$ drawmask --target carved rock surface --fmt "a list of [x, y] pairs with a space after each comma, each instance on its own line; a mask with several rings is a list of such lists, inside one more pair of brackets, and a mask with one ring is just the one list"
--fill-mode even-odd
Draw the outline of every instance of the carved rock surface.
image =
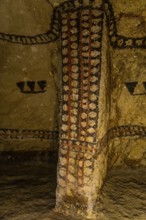
[[[16, 129], [20, 131], [23, 130], [39, 130], [53, 131], [58, 130], [58, 102], [59, 79], [58, 69], [60, 72], [58, 57], [59, 53], [55, 43], [48, 45], [42, 45], [26, 46], [19, 44], [15, 44], [0, 41], [0, 117], [0, 129]], [[46, 1], [24, 1], [16, 0], [15, 2], [7, 1], [0, 1], [0, 32], [12, 34], [33, 35], [43, 33], [49, 30], [50, 21], [52, 14], [52, 6]], [[23, 141], [17, 140], [14, 141], [11, 135], [4, 139], [4, 135], [0, 135], [0, 151], [5, 150], [9, 151], [18, 150], [43, 150], [57, 144], [49, 140], [36, 140], [33, 135], [32, 140], [26, 140], [24, 136]], [[26, 93], [21, 92], [17, 84], [19, 82], [25, 82], [24, 90]], [[38, 81], [46, 80], [46, 85], [43, 93]], [[31, 93], [31, 88], [26, 83], [33, 80], [35, 83], [33, 90], [35, 91]], [[54, 1], [54, 5], [58, 4], [58, 1]]]

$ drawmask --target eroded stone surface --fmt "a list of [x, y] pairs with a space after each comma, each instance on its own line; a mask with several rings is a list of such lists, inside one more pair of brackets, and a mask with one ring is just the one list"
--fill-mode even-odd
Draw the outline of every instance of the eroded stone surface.
[[[18, 44], [18, 45], [0, 41], [0, 76], [1, 80], [0, 93], [0, 129], [4, 129], [33, 130], [42, 130], [53, 131], [58, 130], [58, 105], [57, 107], [59, 96], [58, 97], [59, 84], [59, 74], [57, 74], [59, 67], [59, 53], [55, 42], [49, 45], [40, 45], [26, 46]], [[49, 27], [52, 14], [52, 7], [46, 0], [42, 1], [22, 1], [17, 0], [14, 4], [9, 1], [0, 1], [1, 14], [0, 24], [1, 28], [0, 32], [3, 32], [12, 34], [33, 35], [47, 31]], [[0, 151], [11, 150], [32, 150], [48, 149], [52, 146], [49, 141], [38, 141], [33, 138], [35, 140], [28, 140], [24, 136], [24, 141], [19, 141], [16, 137], [15, 144], [12, 137], [5, 138], [4, 135], [0, 136], [1, 141], [0, 146]], [[24, 91], [30, 92], [30, 88], [27, 84], [28, 81], [34, 81], [35, 83], [34, 92], [42, 91], [38, 83], [38, 82], [42, 80], [46, 81], [46, 86], [44, 89], [45, 93], [22, 93], [17, 85], [18, 82], [25, 82]], [[52, 3], [57, 4], [58, 0]]]
[[[145, 166], [146, 162], [146, 150], [144, 142], [144, 137], [146, 136], [145, 101], [146, 89], [145, 66], [146, 45], [145, 32], [146, 21], [145, 16], [145, 2], [142, 0], [135, 4], [135, 0], [130, 0], [125, 5], [125, 1], [107, 0], [103, 1], [104, 5], [101, 5], [102, 1], [75, 0], [74, 2], [66, 2], [60, 6], [55, 10], [55, 14], [52, 20], [53, 32], [59, 38], [59, 30], [63, 31], [61, 37], [62, 45], [62, 73], [63, 77], [61, 104], [60, 145], [58, 171], [57, 202], [56, 210], [62, 210], [67, 213], [75, 212], [79, 214], [88, 214], [93, 220], [92, 212], [96, 212], [95, 202], [99, 197], [99, 193], [105, 177], [107, 169], [116, 166], [130, 166], [134, 167]], [[42, 61], [47, 71], [51, 70], [50, 79], [50, 91], [51, 97], [49, 105], [43, 110], [50, 109], [50, 123], [46, 124], [44, 115], [40, 111], [36, 121], [34, 111], [33, 105], [40, 101], [32, 102], [32, 97], [26, 100], [24, 109], [27, 113], [28, 106], [26, 104], [27, 100], [30, 104], [29, 108], [33, 119], [32, 125], [36, 128], [39, 122], [39, 127], [56, 128], [56, 124], [57, 119], [54, 112], [57, 98], [52, 91], [57, 88], [52, 77], [52, 73], [56, 72], [58, 63], [57, 58], [52, 58], [51, 51], [55, 48], [51, 43], [52, 49], [48, 45], [50, 62]], [[11, 68], [13, 63], [22, 64], [22, 57], [18, 55], [9, 59]], [[25, 116], [22, 124], [18, 115], [18, 119], [15, 125], [25, 126], [28, 120]], [[11, 114], [6, 121], [2, 121], [2, 125], [14, 122]], [[38, 60], [44, 60], [40, 56], [41, 52], [46, 52], [46, 48], [39, 51]], [[37, 47], [31, 47], [32, 55], [38, 51]], [[43, 101], [47, 99], [46, 95], [41, 101], [40, 107], [44, 107]], [[12, 112], [15, 117], [17, 108], [13, 106]], [[37, 70], [42, 69], [41, 63], [37, 63]], [[28, 59], [29, 65], [34, 64], [35, 55], [30, 63]], [[8, 71], [5, 71], [6, 79], [8, 76]], [[23, 37], [23, 44], [25, 44], [25, 37]], [[22, 52], [22, 46], [18, 49]], [[5, 115], [3, 108], [1, 113]], [[6, 41], [8, 36], [3, 37]], [[35, 76], [40, 76], [37, 72]], [[6, 104], [5, 108], [9, 111]], [[37, 42], [37, 36], [34, 41]], [[61, 20], [61, 28], [59, 22]], [[17, 36], [13, 37], [17, 40]], [[23, 79], [27, 79], [27, 75]], [[15, 95], [15, 89], [13, 91]]]
[[[54, 213], [55, 199], [56, 177], [56, 165], [43, 163], [18, 163], [14, 162], [12, 163], [7, 163], [6, 167], [4, 162], [4, 164], [0, 164], [0, 218], [3, 220], [40, 220], [38, 219], [47, 220], [77, 220], [79, 219], [74, 212], [74, 217], [61, 215], [60, 213]], [[146, 177], [144, 169], [130, 169], [126, 169], [128, 170], [116, 169], [110, 172], [107, 178], [102, 191], [101, 195], [100, 200], [97, 204], [98, 213], [96, 215], [96, 220], [144, 220], [146, 217]]]

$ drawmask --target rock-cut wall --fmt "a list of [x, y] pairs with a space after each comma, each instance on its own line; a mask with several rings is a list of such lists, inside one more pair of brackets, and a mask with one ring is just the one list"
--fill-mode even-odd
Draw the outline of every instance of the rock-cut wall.
[[[30, 46], [0, 41], [0, 151], [8, 151], [35, 150], [56, 149], [58, 141], [58, 107], [60, 80], [58, 80], [60, 71], [59, 50], [56, 43], [52, 43], [48, 45], [36, 45]], [[3, 32], [11, 34], [34, 35], [46, 32], [49, 28], [53, 9], [47, 0], [32, 1], [28, 0], [23, 1], [19, 0], [13, 1], [6, 1], [2, 0], [0, 3], [0, 32]], [[53, 5], [57, 4], [57, 0]]]
[[111, 90], [110, 112], [110, 119], [109, 124], [110, 128], [113, 128], [118, 137], [110, 141], [109, 148], [110, 154], [109, 156], [110, 166], [116, 165], [117, 166], [125, 165], [136, 166], [146, 166], [146, 146], [145, 148], [146, 121], [146, 50], [145, 46], [146, 42], [146, 4], [145, 0], [135, 1], [122, 1], [124, 0], [117, 1], [113, 0], [111, 2], [113, 11], [115, 18], [115, 22], [117, 29], [117, 34], [124, 37], [123, 39], [119, 39], [116, 46], [110, 48], [110, 86]]
[[[101, 118], [99, 121], [98, 136], [100, 139], [106, 132], [110, 135], [109, 146], [109, 162], [110, 166], [127, 164], [137, 166], [146, 164], [145, 160], [146, 156], [145, 149], [145, 108], [146, 85], [145, 66], [145, 40], [146, 33], [145, 29], [146, 23], [146, 8], [144, 0], [136, 1], [131, 0], [127, 2], [123, 0], [117, 1], [113, 0], [109, 1], [104, 0], [110, 5], [106, 12], [107, 20], [107, 35], [111, 39], [105, 43], [109, 47], [103, 46], [104, 55], [106, 64], [102, 65], [103, 68], [108, 65], [107, 81], [103, 80], [103, 86], [101, 81], [102, 98], [100, 102], [102, 107]], [[0, 88], [0, 150], [10, 150], [39, 149], [40, 141], [44, 149], [57, 145], [58, 137], [59, 99], [59, 91], [61, 87], [60, 78], [61, 68], [60, 45], [56, 43], [52, 43], [43, 45], [25, 45], [13, 44], [1, 41], [0, 44], [1, 49], [0, 70], [1, 87]], [[48, 0], [40, 1], [24, 1], [11, 2], [2, 0], [0, 4], [1, 17], [0, 21], [1, 31], [6, 33], [30, 36], [46, 32], [50, 27], [50, 22], [53, 10], [53, 8], [62, 1], [56, 1], [50, 4]], [[102, 1], [95, 1], [98, 4]], [[82, 131], [83, 135], [86, 132]]]
[[[66, 1], [54, 10], [49, 32], [45, 33], [49, 28], [50, 20], [52, 13], [52, 7], [46, 0], [42, 7], [42, 1], [25, 2], [23, 6], [14, 3], [14, 12], [12, 6], [2, 4], [4, 14], [13, 14], [0, 22], [3, 34], [0, 33], [0, 39], [5, 40], [1, 44], [1, 98], [1, 107], [0, 111], [1, 119], [1, 149], [7, 150], [13, 148], [15, 138], [15, 149], [25, 148], [37, 149], [38, 144], [42, 147], [56, 146], [56, 142], [58, 135], [58, 115], [60, 123], [60, 142], [57, 181], [57, 194], [56, 209], [61, 212], [71, 213], [72, 212], [93, 218], [96, 211], [96, 203], [108, 169], [114, 166], [146, 166], [146, 149], [145, 145], [146, 129], [146, 120], [145, 116], [146, 102], [146, 91], [145, 60], [146, 54], [146, 5], [144, 0], [137, 1], [133, 0], [73, 0]], [[33, 44], [50, 43], [49, 45], [44, 45], [31, 46]], [[19, 43], [23, 45], [11, 45], [7, 42]], [[52, 42], [58, 39], [58, 47]], [[57, 55], [62, 53], [62, 67], [61, 60]], [[59, 96], [59, 88], [61, 88], [61, 100]], [[13, 16], [17, 26], [13, 25]], [[7, 19], [9, 26], [4, 26]], [[60, 75], [62, 69], [62, 86]], [[60, 116], [58, 112], [58, 104], [60, 108]], [[15, 35], [4, 34], [13, 32]], [[46, 13], [41, 13], [42, 9]], [[29, 35], [38, 35], [33, 37]]]

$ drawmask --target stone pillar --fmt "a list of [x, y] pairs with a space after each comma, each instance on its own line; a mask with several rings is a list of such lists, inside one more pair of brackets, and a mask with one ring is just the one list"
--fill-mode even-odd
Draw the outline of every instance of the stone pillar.
[[[96, 202], [99, 197], [99, 192], [106, 174], [107, 164], [107, 153], [106, 134], [108, 119], [108, 105], [109, 101], [108, 98], [109, 94], [108, 83], [108, 63], [107, 59], [108, 55], [107, 41], [107, 37], [104, 14], [100, 4], [96, 4], [95, 8], [90, 6], [73, 12], [64, 13], [62, 23], [62, 47], [63, 69], [61, 119], [60, 144], [58, 168], [57, 197], [56, 211], [63, 212], [74, 215], [76, 213], [93, 219], [96, 208]], [[101, 3], [101, 1], [96, 1], [96, 3]]]

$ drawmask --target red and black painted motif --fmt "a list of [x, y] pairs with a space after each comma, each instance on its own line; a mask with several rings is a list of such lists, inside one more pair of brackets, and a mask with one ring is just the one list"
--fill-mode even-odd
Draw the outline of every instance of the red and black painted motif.
[[[0, 139], [34, 139], [49, 140], [58, 141], [59, 137], [59, 133], [58, 131], [38, 130], [25, 130], [13, 129], [9, 129], [3, 128], [5, 129], [0, 129]], [[145, 126], [133, 125], [125, 125], [121, 126], [110, 128], [106, 134], [101, 142], [102, 143], [104, 139], [109, 140], [119, 137], [122, 137], [139, 136], [140, 138], [144, 137], [142, 138], [146, 137], [146, 128]], [[84, 142], [84, 141], [80, 142], [75, 140], [72, 141], [68, 140], [61, 140], [60, 143], [62, 147], [63, 150], [65, 150], [64, 146], [67, 146], [72, 145], [72, 150], [75, 152], [81, 152], [85, 153], [87, 152], [96, 153], [97, 149], [95, 146], [95, 143]]]
[[[129, 38], [118, 34], [113, 8], [109, 0], [98, 1], [92, 0], [70, 0], [59, 5], [59, 7], [55, 8], [52, 19], [50, 31], [40, 35], [32, 36], [28, 36], [10, 35], [2, 33], [0, 35], [0, 39], [16, 43], [29, 45], [34, 44], [45, 44], [57, 40], [61, 34], [62, 48], [62, 94], [61, 115], [60, 138], [59, 176], [58, 181], [63, 181], [59, 184], [61, 188], [67, 186], [63, 182], [67, 183], [68, 181], [73, 184], [77, 183], [79, 186], [83, 186], [85, 182], [85, 178], [89, 178], [94, 168], [94, 156], [100, 152], [100, 150], [107, 146], [108, 141], [113, 138], [119, 137], [138, 136], [142, 137], [146, 135], [146, 128], [137, 126], [124, 126], [111, 128], [99, 143], [96, 138], [96, 132], [98, 125], [99, 100], [101, 69], [101, 61], [102, 41], [104, 14], [106, 14], [107, 25], [111, 46], [114, 48], [122, 49], [127, 48], [146, 48], [146, 37], [142, 38]], [[84, 170], [87, 166], [89, 169], [88, 175]], [[73, 175], [75, 177], [68, 179], [69, 175]], [[77, 170], [72, 171], [72, 167]]]
[[140, 37], [136, 38], [123, 36], [119, 34], [118, 33], [116, 22], [115, 16], [114, 15], [114, 11], [111, 3], [110, 0], [104, 0], [104, 10], [106, 15], [107, 21], [108, 32], [110, 40], [111, 46], [114, 48], [122, 49], [127, 48], [141, 48], [146, 49], [146, 36], [144, 37]]
[[58, 7], [57, 6], [54, 10], [52, 18], [52, 21], [50, 26], [50, 30], [45, 33], [36, 35], [35, 36], [19, 35], [12, 34], [0, 33], [0, 40], [7, 41], [13, 43], [26, 45], [43, 44], [47, 44], [49, 43], [57, 40], [60, 34], [60, 19], [59, 21], [60, 16]]
[[[98, 104], [101, 69], [101, 50], [103, 23], [103, 12], [101, 5], [94, 7], [93, 1], [88, 1], [73, 1], [69, 4], [65, 3], [67, 5], [62, 4], [63, 9], [61, 14], [62, 28], [61, 36], [62, 44], [62, 94], [61, 115], [60, 140], [60, 153], [59, 162], [60, 172], [58, 173], [60, 181], [69, 180], [70, 175], [76, 176], [76, 184], [80, 187], [84, 185], [84, 170], [86, 167], [87, 154], [91, 152], [90, 159], [91, 162], [93, 154], [96, 152], [97, 144], [96, 135], [98, 123]], [[72, 174], [72, 165], [75, 169]], [[75, 181], [73, 177], [71, 181]], [[92, 169], [90, 169], [91, 173]]]
[[[58, 39], [60, 35], [62, 26], [61, 25], [61, 21], [62, 13], [66, 13], [70, 11], [74, 12], [80, 9], [81, 10], [85, 9], [85, 8], [89, 9], [90, 7], [91, 9], [94, 4], [95, 0], [70, 0], [64, 2], [54, 9], [50, 27], [50, 30], [42, 34], [34, 35], [35, 36], [20, 35], [12, 34], [0, 33], [0, 40], [2, 40], [14, 43], [27, 45], [42, 44], [47, 44]], [[110, 0], [103, 0], [101, 4], [102, 9], [106, 15], [107, 25], [109, 33], [110, 41], [112, 47], [115, 48], [121, 49], [128, 48], [146, 48], [146, 36], [136, 38], [123, 36], [119, 34], [118, 33], [115, 16], [114, 15], [114, 11], [111, 3]], [[80, 23], [79, 21], [78, 26], [78, 28]], [[90, 22], [89, 20], [88, 18], [88, 22]]]
[[146, 137], [146, 128], [145, 126], [133, 125], [124, 125], [122, 126], [114, 127], [108, 130], [107, 135], [108, 136], [108, 140], [118, 137], [124, 137], [133, 136]]
[[56, 141], [56, 143], [59, 139], [59, 132], [57, 131], [40, 130], [27, 130], [11, 129], [7, 129], [3, 128], [5, 129], [0, 129], [0, 139], [3, 140], [5, 139], [10, 140], [23, 140], [32, 139], [47, 140]]
[[62, 60], [63, 70], [62, 75], [63, 79], [62, 106], [62, 115], [61, 136], [61, 140], [75, 140], [81, 142], [89, 142], [96, 143], [96, 134], [98, 114], [98, 105], [99, 87], [101, 71], [101, 43], [102, 39], [103, 17], [103, 12], [100, 7], [95, 9], [92, 5], [84, 7], [82, 5], [73, 11], [69, 9], [62, 14]]

